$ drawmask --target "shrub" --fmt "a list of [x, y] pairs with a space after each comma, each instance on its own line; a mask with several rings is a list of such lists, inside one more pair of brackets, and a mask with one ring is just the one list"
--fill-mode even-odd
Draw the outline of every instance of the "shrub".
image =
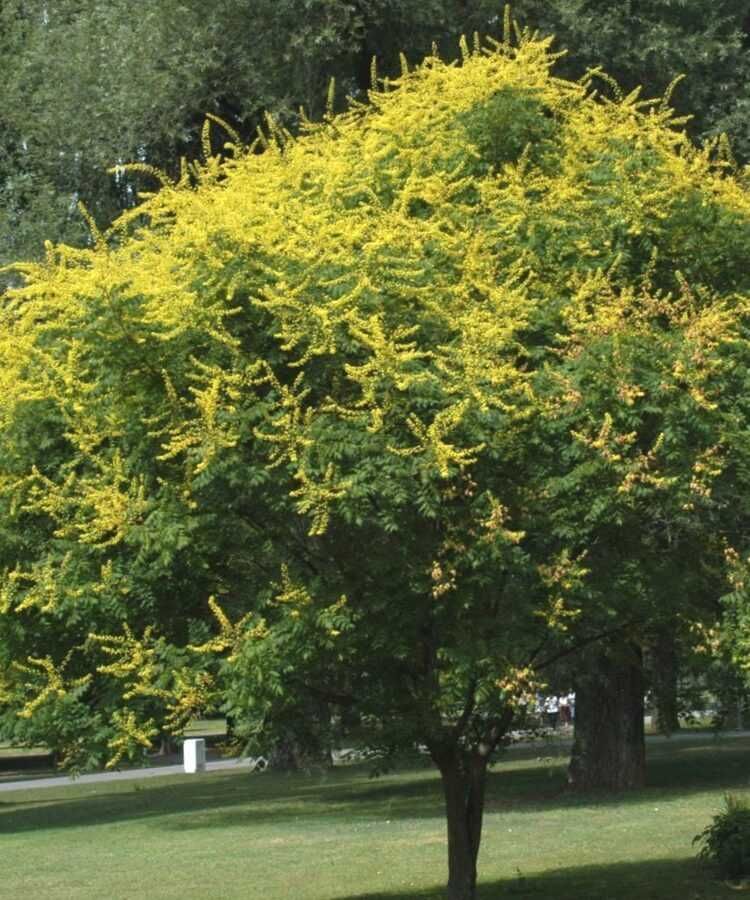
[[738, 879], [750, 874], [750, 805], [745, 798], [729, 794], [724, 797], [725, 809], [713, 818], [712, 823], [694, 838], [693, 842], [702, 844], [699, 853], [700, 858], [716, 864], [723, 876], [732, 879]]

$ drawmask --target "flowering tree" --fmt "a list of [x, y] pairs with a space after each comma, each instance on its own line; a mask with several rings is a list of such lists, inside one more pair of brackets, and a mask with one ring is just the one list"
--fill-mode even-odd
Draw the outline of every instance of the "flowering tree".
[[450, 898], [474, 897], [487, 766], [543, 668], [565, 653], [614, 633], [629, 634], [674, 601], [688, 618], [692, 608], [657, 591], [664, 530], [692, 538], [679, 583], [701, 576], [710, 590], [721, 591], [725, 535], [744, 515], [720, 493], [747, 471], [745, 460], [748, 193], [719, 145], [697, 152], [677, 129], [666, 101], [598, 100], [590, 79], [576, 84], [552, 77], [549, 44], [524, 33], [515, 43], [463, 44], [461, 67], [431, 57], [392, 86], [374, 74], [370, 101], [293, 137], [272, 121], [251, 149], [232, 143], [215, 155], [206, 125], [204, 163], [186, 165], [177, 183], [152, 170], [161, 189], [84, 251], [51, 246], [44, 264], [20, 266], [26, 281], [3, 304], [0, 338], [0, 706], [3, 730], [17, 741], [46, 740], [73, 766], [140, 753], [165, 724], [177, 732], [192, 715], [220, 701], [233, 711], [248, 742], [263, 746], [304, 704], [358, 711], [380, 753], [421, 744], [440, 771], [446, 796]]

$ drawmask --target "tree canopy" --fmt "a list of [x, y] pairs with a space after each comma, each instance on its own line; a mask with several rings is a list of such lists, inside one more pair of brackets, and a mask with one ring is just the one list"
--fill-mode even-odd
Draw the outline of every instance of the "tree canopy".
[[16, 266], [25, 284], [5, 294], [0, 317], [0, 728], [17, 741], [47, 741], [73, 766], [138, 755], [166, 722], [177, 732], [192, 715], [220, 701], [237, 716], [244, 739], [260, 748], [308, 703], [359, 712], [368, 746], [386, 756], [403, 747], [425, 746], [441, 773], [446, 793], [451, 898], [474, 896], [486, 766], [551, 661], [612, 632], [633, 633], [670, 614], [699, 621], [705, 599], [727, 591], [725, 558], [745, 551], [747, 444], [750, 197], [723, 140], [696, 150], [665, 99], [643, 100], [598, 75], [576, 82], [555, 77], [550, 42], [507, 25], [504, 42], [461, 41], [460, 65], [432, 56], [392, 81], [373, 72], [368, 100], [337, 114], [334, 84], [322, 123], [304, 122], [299, 138], [273, 118], [250, 148], [218, 122], [203, 127], [203, 162], [184, 165], [177, 179], [137, 163], [159, 190], [101, 234], [92, 223], [92, 248], [48, 245], [45, 261]]
[[[423, 0], [417, 4], [390, 0], [217, 0], [209, 5], [191, 0], [168, 0], [146, 6], [126, 0], [4, 0], [0, 20], [0, 263], [42, 256], [44, 239], [84, 245], [88, 235], [75, 203], [83, 198], [102, 227], [131, 205], [146, 182], [136, 173], [114, 177], [106, 171], [119, 163], [140, 160], [175, 172], [180, 155], [195, 156], [200, 149], [200, 129], [206, 112], [224, 117], [249, 141], [267, 111], [296, 131], [301, 103], [314, 121], [324, 112], [325, 84], [335, 75], [342, 99], [347, 93], [362, 98], [368, 88], [371, 58], [377, 56], [382, 74], [398, 76], [400, 50], [417, 61], [436, 43], [445, 59], [455, 57], [460, 33], [497, 33], [502, 13], [498, 0]], [[691, 113], [690, 134], [701, 139], [727, 131], [738, 160], [749, 160], [747, 8], [741, 0], [663, 0], [647, 3], [604, 4], [586, 0], [517, 0], [513, 12], [525, 24], [556, 36], [569, 51], [558, 72], [577, 79], [589, 67], [602, 65], [628, 92], [642, 83], [661, 93], [678, 73], [687, 75], [675, 98], [678, 111]]]

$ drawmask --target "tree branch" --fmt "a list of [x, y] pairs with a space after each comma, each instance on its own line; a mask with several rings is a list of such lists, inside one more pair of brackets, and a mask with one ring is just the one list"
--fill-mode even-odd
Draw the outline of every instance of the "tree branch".
[[[534, 666], [535, 670], [542, 670], [553, 663], [559, 660], [575, 653], [587, 646], [598, 641], [611, 637], [626, 630], [641, 621], [637, 619], [633, 619], [616, 627], [588, 637], [569, 647], [549, 657], [541, 663]], [[532, 658], [530, 664], [534, 663]]]
[[457, 739], [463, 734], [476, 705], [476, 694], [477, 680], [475, 676], [472, 676], [469, 681], [463, 710], [453, 729], [454, 738]]

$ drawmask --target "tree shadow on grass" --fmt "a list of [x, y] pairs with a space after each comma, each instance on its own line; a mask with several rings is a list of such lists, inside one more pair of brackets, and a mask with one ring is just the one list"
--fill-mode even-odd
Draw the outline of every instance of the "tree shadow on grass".
[[442, 800], [437, 777], [420, 773], [408, 773], [388, 780], [390, 787], [384, 794], [377, 792], [368, 800], [367, 789], [381, 786], [368, 778], [368, 771], [360, 768], [311, 776], [222, 772], [207, 775], [172, 778], [166, 783], [154, 778], [142, 781], [101, 782], [0, 794], [0, 834], [42, 829], [97, 826], [115, 822], [159, 819], [159, 827], [180, 830], [226, 827], [240, 824], [279, 823], [297, 818], [339, 817], [348, 821], [394, 818], [442, 816]]
[[[179, 831], [213, 829], [289, 821], [295, 818], [339, 820], [353, 824], [381, 819], [443, 819], [442, 794], [437, 774], [424, 768], [371, 781], [366, 767], [353, 767], [315, 776], [234, 773], [226, 772], [169, 779], [80, 785], [72, 788], [48, 788], [31, 794], [11, 792], [0, 796], [0, 833], [102, 825], [107, 823], [155, 819], [155, 828]], [[724, 791], [748, 788], [748, 749], [745, 741], [697, 744], [675, 744], [650, 756], [648, 789], [626, 794], [573, 794], [566, 790], [565, 768], [559, 759], [533, 760], [504, 766], [501, 761], [488, 778], [487, 812], [533, 813], [546, 810], [596, 804], [625, 804], [656, 801], [708, 790]]]
[[[737, 895], [731, 887], [717, 880], [711, 871], [698, 864], [694, 858], [628, 861], [595, 865], [561, 867], [528, 876], [519, 871], [515, 877], [487, 882], [480, 880], [477, 900], [724, 900]], [[428, 889], [407, 893], [402, 891], [367, 893], [337, 897], [336, 900], [443, 900], [445, 893], [444, 887], [438, 884]]]

